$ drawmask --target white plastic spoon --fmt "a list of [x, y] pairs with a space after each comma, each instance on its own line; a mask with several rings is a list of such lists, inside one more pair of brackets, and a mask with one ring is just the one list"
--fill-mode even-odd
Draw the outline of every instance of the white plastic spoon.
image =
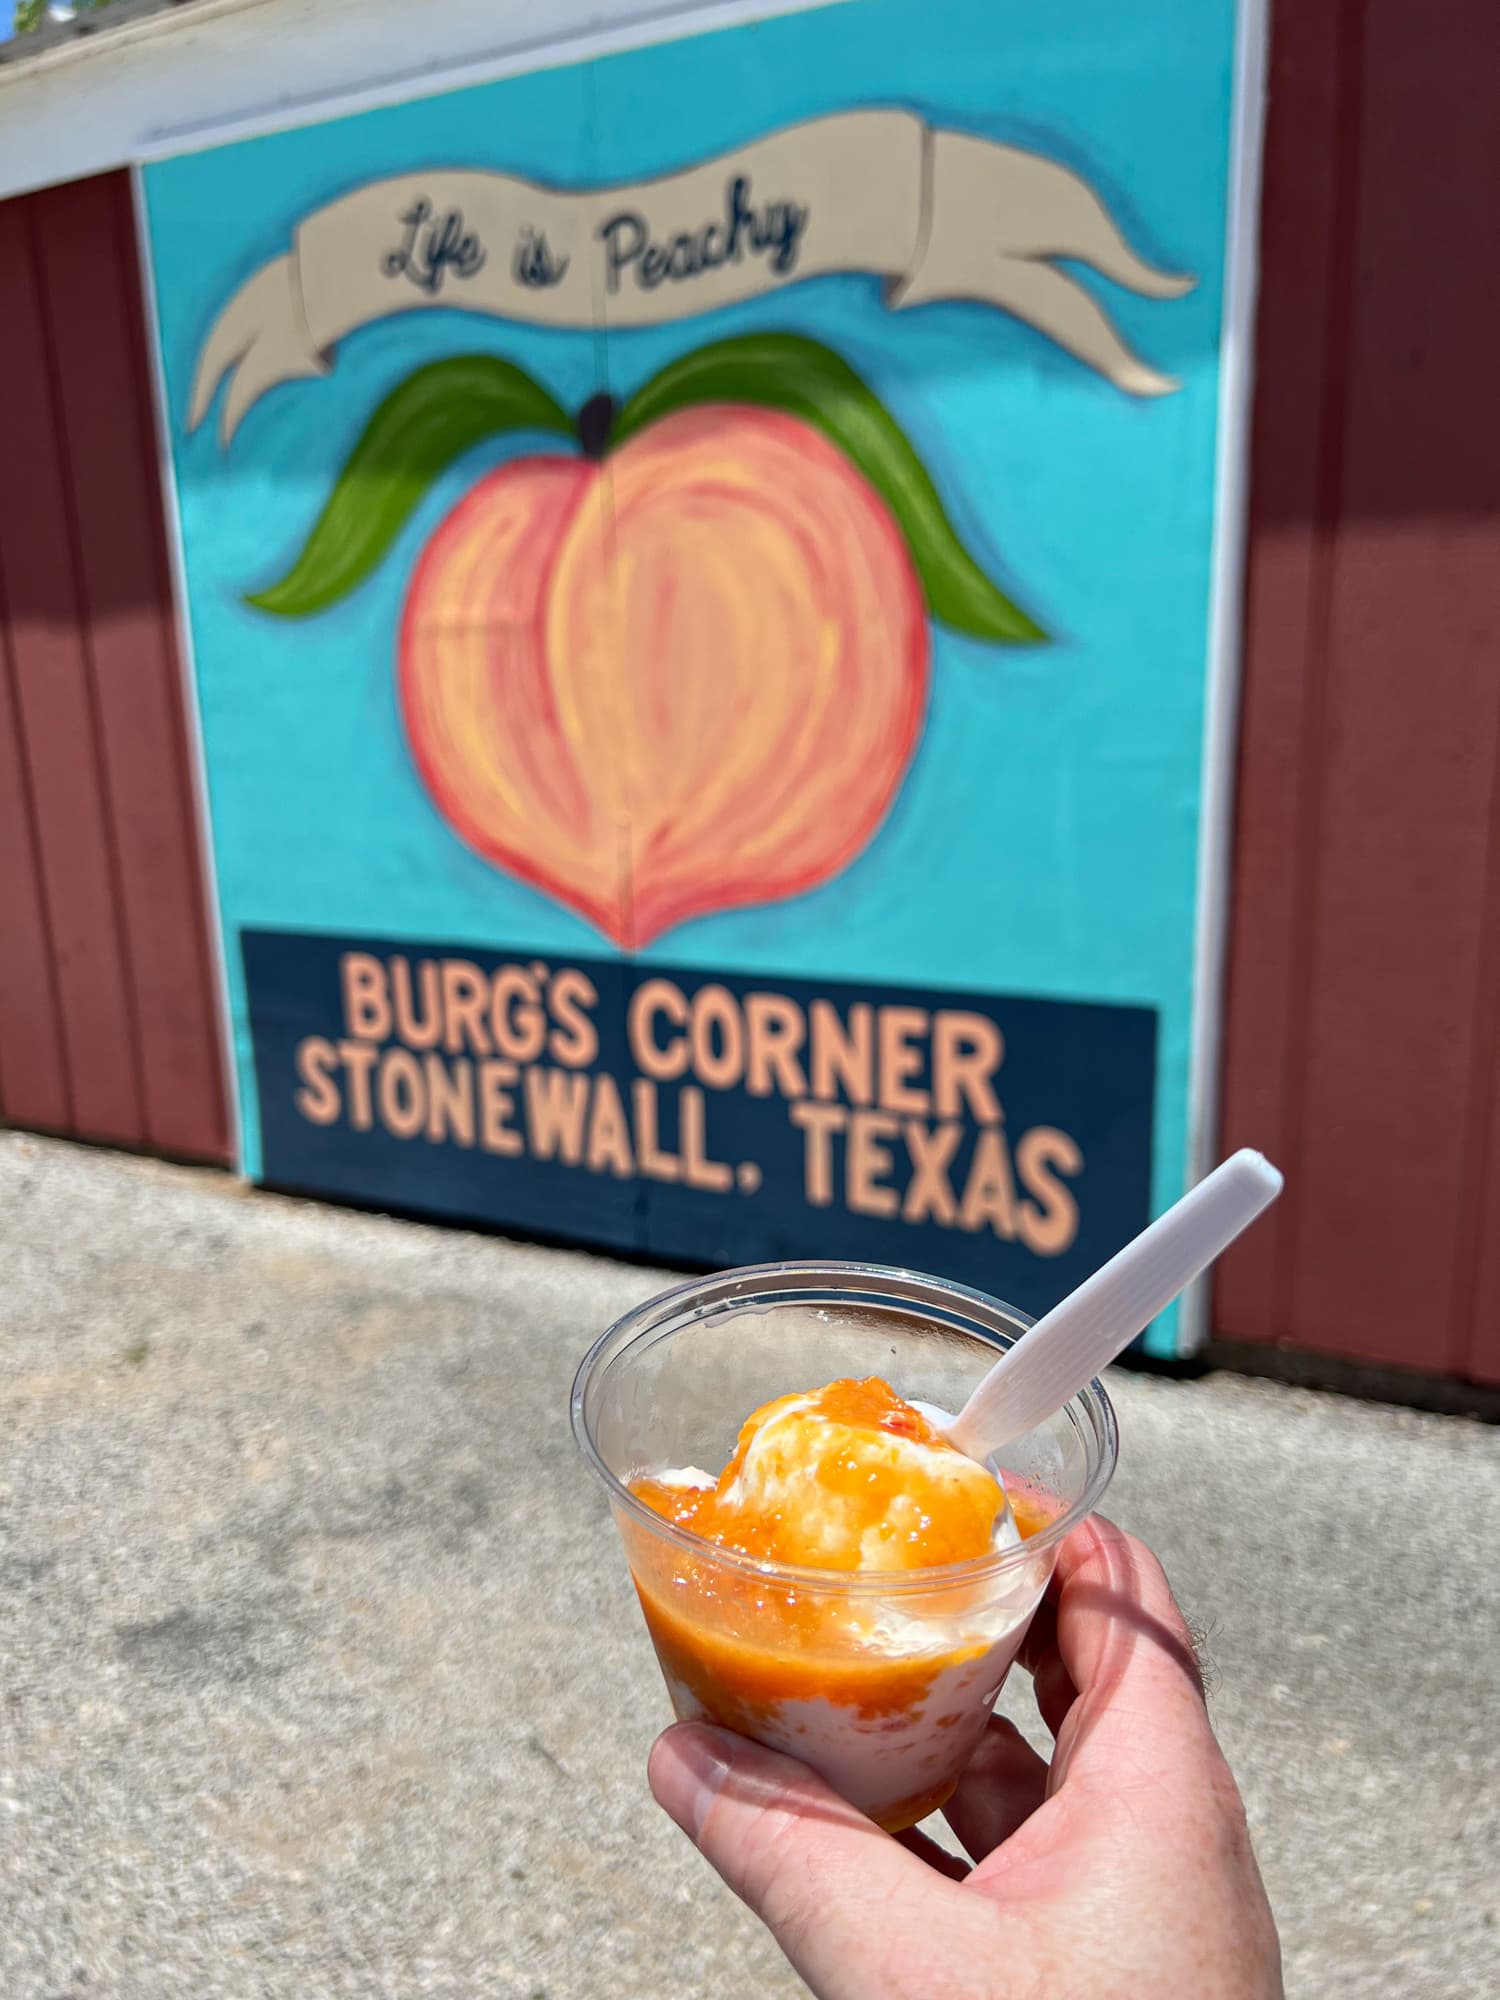
[[1259, 1153], [1245, 1148], [1228, 1159], [1028, 1330], [989, 1371], [945, 1430], [951, 1443], [981, 1462], [1055, 1413], [1113, 1359], [1278, 1196], [1284, 1177]]

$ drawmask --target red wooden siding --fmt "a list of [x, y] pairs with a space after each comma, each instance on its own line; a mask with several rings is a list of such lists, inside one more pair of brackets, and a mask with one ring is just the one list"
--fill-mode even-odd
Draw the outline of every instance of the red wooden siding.
[[1500, 13], [1491, 0], [1445, 0], [1415, 11], [1400, 0], [1303, 0], [1275, 10], [1267, 148], [1236, 869], [1226, 1033], [1223, 1144], [1260, 1143], [1288, 1172], [1287, 1194], [1266, 1224], [1224, 1261], [1216, 1293], [1216, 1329], [1224, 1335], [1500, 1382], [1500, 397], [1495, 388], [1495, 328], [1500, 325], [1500, 123], [1494, 118], [1494, 79], [1500, 75]]
[[228, 1122], [175, 637], [129, 179], [116, 173], [0, 204], [0, 667], [0, 1111], [7, 1122], [194, 1158], [228, 1159]]

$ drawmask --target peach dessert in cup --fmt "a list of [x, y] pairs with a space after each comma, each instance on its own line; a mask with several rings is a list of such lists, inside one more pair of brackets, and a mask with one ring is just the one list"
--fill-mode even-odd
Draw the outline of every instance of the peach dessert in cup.
[[942, 1807], [972, 1753], [1049, 1578], [1058, 1543], [1097, 1501], [1114, 1467], [1114, 1413], [1097, 1382], [985, 1466], [948, 1445], [934, 1419], [960, 1407], [985, 1370], [1030, 1321], [999, 1302], [932, 1277], [863, 1265], [822, 1263], [759, 1266], [681, 1285], [619, 1320], [585, 1358], [572, 1393], [575, 1435], [607, 1488], [641, 1607], [678, 1718], [714, 1721], [805, 1761], [879, 1824], [896, 1831]]

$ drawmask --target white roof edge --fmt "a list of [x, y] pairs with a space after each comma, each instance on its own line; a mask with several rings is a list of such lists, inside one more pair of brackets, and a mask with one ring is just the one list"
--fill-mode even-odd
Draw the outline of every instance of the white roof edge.
[[121, 0], [121, 13], [95, 15], [89, 33], [61, 32], [0, 63], [0, 198], [165, 155], [322, 119], [621, 47], [800, 10], [829, 0], [423, 0], [418, 28], [411, 0], [359, 0], [358, 12], [320, 0], [206, 0], [148, 11]]

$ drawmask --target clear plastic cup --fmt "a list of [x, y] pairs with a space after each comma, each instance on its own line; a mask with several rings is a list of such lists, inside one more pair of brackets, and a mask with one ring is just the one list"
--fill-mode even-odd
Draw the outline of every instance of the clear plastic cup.
[[806, 1262], [743, 1268], [686, 1283], [653, 1298], [616, 1322], [585, 1357], [574, 1384], [570, 1414], [580, 1449], [603, 1480], [677, 1718], [714, 1721], [811, 1764], [848, 1800], [893, 1832], [942, 1807], [973, 1751], [1051, 1574], [1060, 1541], [1099, 1501], [1117, 1461], [1115, 1413], [1098, 1381], [996, 1458], [1019, 1519], [1033, 1530], [1017, 1545], [959, 1565], [890, 1573], [818, 1570], [764, 1562], [725, 1550], [658, 1514], [630, 1490], [637, 1478], [693, 1465], [716, 1475], [730, 1457], [740, 1425], [762, 1403], [844, 1377], [882, 1376], [904, 1397], [954, 1413], [997, 1355], [1031, 1324], [1027, 1316], [985, 1295], [915, 1272], [852, 1263]]

